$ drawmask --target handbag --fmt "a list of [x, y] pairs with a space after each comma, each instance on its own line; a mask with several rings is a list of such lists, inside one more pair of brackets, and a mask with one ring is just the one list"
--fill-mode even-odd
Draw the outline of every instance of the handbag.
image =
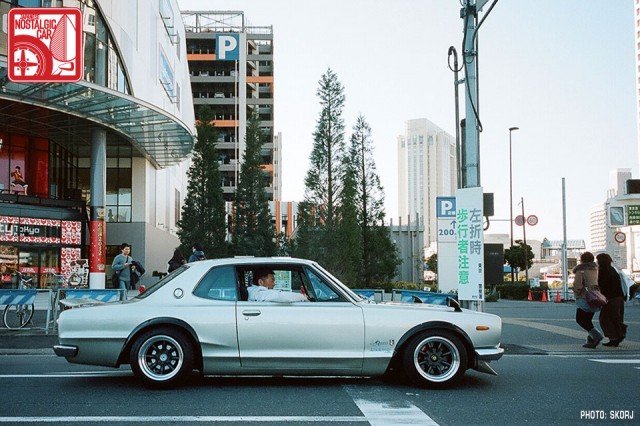
[[586, 293], [586, 300], [589, 305], [593, 308], [598, 308], [602, 307], [608, 303], [606, 297], [602, 294], [597, 286], [593, 286], [595, 287], [587, 288]]
[[117, 271], [114, 271], [112, 275], [111, 280], [113, 288], [119, 288], [119, 275]]

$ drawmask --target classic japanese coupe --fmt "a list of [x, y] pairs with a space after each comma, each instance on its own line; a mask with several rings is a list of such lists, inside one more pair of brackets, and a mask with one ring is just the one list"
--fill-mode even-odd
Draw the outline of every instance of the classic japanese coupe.
[[[501, 358], [501, 319], [495, 315], [463, 309], [452, 299], [447, 307], [418, 303], [375, 302], [359, 296], [315, 262], [291, 258], [229, 258], [189, 263], [171, 273], [130, 300], [66, 309], [58, 318], [59, 344], [54, 346], [55, 353], [73, 363], [117, 367], [128, 363], [137, 377], [152, 387], [173, 387], [197, 370], [204, 375], [315, 375], [373, 376], [398, 371], [419, 386], [440, 388], [452, 385], [469, 369], [495, 374], [487, 362]], [[253, 275], [266, 268], [274, 272], [277, 290], [298, 292], [306, 296], [309, 302], [265, 302], [247, 301], [247, 286], [252, 285]]]

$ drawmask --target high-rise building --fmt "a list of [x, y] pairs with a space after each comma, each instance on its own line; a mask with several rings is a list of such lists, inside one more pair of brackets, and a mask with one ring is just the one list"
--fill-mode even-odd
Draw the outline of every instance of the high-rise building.
[[182, 11], [186, 32], [187, 58], [189, 66], [196, 119], [199, 119], [199, 105], [209, 105], [214, 115], [213, 123], [218, 132], [217, 147], [225, 201], [233, 201], [245, 149], [245, 140], [247, 121], [253, 111], [259, 115], [265, 140], [262, 150], [265, 176], [268, 182], [267, 189], [270, 200], [280, 200], [280, 174], [274, 166], [279, 167], [277, 159], [281, 137], [274, 134], [274, 96], [273, 31], [271, 26], [246, 26], [243, 11]]
[[398, 186], [399, 214], [402, 221], [406, 219], [412, 224], [418, 216], [423, 219], [425, 231], [424, 243], [426, 248], [437, 240], [436, 196], [453, 196], [457, 187], [456, 151], [455, 138], [427, 119], [423, 118], [410, 120], [406, 122], [404, 135], [398, 136]]

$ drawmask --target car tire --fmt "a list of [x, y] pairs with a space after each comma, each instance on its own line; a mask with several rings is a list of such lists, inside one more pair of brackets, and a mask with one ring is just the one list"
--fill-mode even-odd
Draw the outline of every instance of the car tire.
[[181, 383], [191, 374], [194, 364], [194, 352], [191, 343], [184, 333], [170, 328], [159, 328], [147, 331], [137, 338], [130, 351], [130, 364], [134, 374], [149, 386], [157, 388], [171, 388]]
[[467, 352], [459, 337], [449, 331], [435, 330], [430, 330], [418, 334], [410, 341], [403, 353], [403, 364], [405, 372], [409, 380], [422, 387], [437, 388], [446, 388], [458, 381], [465, 373], [468, 362]]

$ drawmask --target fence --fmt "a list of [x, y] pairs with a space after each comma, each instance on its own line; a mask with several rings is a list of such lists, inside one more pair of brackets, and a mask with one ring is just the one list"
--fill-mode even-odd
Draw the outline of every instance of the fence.
[[[126, 290], [122, 289], [91, 289], [84, 288], [80, 289], [58, 289], [56, 293], [56, 297], [52, 298], [52, 302], [47, 313], [47, 335], [48, 331], [50, 318], [52, 318], [53, 324], [52, 330], [56, 331], [56, 321], [60, 310], [82, 306], [87, 304], [106, 303], [121, 300], [126, 300]], [[49, 315], [53, 313], [52, 317]]]

